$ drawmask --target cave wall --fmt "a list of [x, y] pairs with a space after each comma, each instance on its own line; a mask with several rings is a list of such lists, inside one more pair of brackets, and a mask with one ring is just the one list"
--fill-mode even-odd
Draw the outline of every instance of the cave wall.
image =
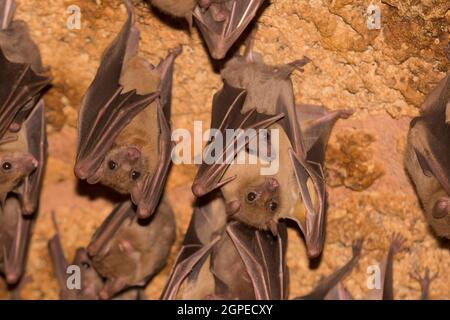
[[[307, 293], [320, 278], [331, 273], [351, 256], [351, 242], [359, 236], [365, 239], [360, 264], [344, 282], [355, 298], [361, 298], [367, 290], [367, 267], [380, 261], [386, 253], [392, 232], [399, 232], [406, 237], [405, 250], [396, 256], [394, 268], [395, 297], [399, 299], [420, 298], [419, 284], [409, 274], [429, 266], [431, 273], [440, 272], [438, 280], [432, 283], [431, 298], [450, 298], [450, 276], [443, 271], [450, 266], [449, 244], [436, 238], [428, 227], [410, 181], [403, 167], [403, 153], [409, 121], [418, 114], [420, 105], [433, 86], [443, 77], [450, 64], [443, 52], [449, 41], [450, 6], [447, 0], [393, 0], [373, 1], [381, 10], [381, 29], [371, 30], [367, 29], [365, 13], [370, 0], [271, 0], [260, 14], [254, 48], [263, 55], [268, 63], [281, 64], [306, 56], [313, 60], [304, 69], [304, 73], [296, 72], [292, 76], [297, 102], [325, 105], [331, 109], [350, 108], [356, 111], [350, 119], [339, 121], [332, 134], [326, 161], [329, 206], [326, 244], [321, 261], [308, 262], [303, 241], [294, 230], [290, 230], [288, 258], [291, 281], [291, 296]], [[120, 0], [18, 0], [17, 18], [28, 22], [32, 36], [40, 48], [44, 64], [50, 68], [54, 85], [45, 96], [49, 141], [49, 157], [43, 188], [40, 211], [31, 244], [27, 272], [31, 280], [24, 283], [22, 298], [57, 299], [58, 288], [47, 252], [47, 241], [54, 232], [50, 214], [55, 211], [60, 227], [64, 247], [70, 260], [78, 246], [86, 246], [92, 234], [114, 206], [106, 192], [79, 183], [72, 174], [75, 156], [77, 111], [83, 95], [95, 74], [102, 52], [119, 31], [125, 19], [125, 9]], [[220, 63], [212, 63], [196, 28], [189, 34], [185, 21], [175, 21], [153, 10], [142, 1], [134, 1], [138, 27], [141, 31], [140, 50], [145, 57], [155, 64], [166, 55], [167, 50], [181, 44], [184, 52], [176, 61], [173, 92], [172, 127], [193, 130], [193, 120], [202, 120], [209, 125], [212, 95], [221, 87]], [[167, 266], [146, 288], [147, 298], [157, 298], [166, 281], [190, 218], [194, 198], [189, 188], [196, 171], [195, 165], [177, 165], [172, 167], [165, 195], [172, 204], [177, 220], [177, 241]], [[81, 7], [81, 30], [69, 30], [66, 26], [70, 4]], [[4, 285], [0, 285], [0, 297], [5, 295]]]

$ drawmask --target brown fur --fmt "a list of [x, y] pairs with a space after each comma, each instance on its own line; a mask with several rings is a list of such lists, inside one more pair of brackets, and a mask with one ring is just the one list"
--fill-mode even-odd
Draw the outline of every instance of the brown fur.
[[172, 245], [175, 239], [175, 223], [173, 213], [171, 209], [166, 203], [162, 202], [159, 207], [157, 212], [153, 215], [151, 219], [144, 221], [139, 221], [136, 216], [123, 222], [113, 237], [106, 245], [105, 253], [92, 257], [94, 267], [103, 277], [107, 278], [107, 282], [103, 292], [104, 296], [110, 296], [129, 286], [142, 285], [162, 268], [165, 264]]
[[164, 12], [176, 17], [184, 18], [190, 15], [192, 11], [197, 4], [198, 0], [151, 0], [151, 4], [159, 9]]
[[[153, 103], [148, 106], [131, 121], [120, 133], [116, 139], [113, 148], [107, 153], [103, 162], [99, 170], [100, 182], [124, 194], [129, 193], [134, 186], [145, 178], [146, 175], [150, 175], [154, 172], [158, 159], [158, 128], [156, 104]], [[124, 93], [135, 89], [138, 94], [142, 95], [157, 91], [160, 81], [160, 74], [155, 70], [151, 70], [150, 64], [144, 59], [136, 56], [130, 59], [125, 66], [123, 70], [120, 82], [124, 87]], [[137, 149], [141, 154], [140, 158], [131, 160], [127, 157], [127, 151], [129, 147]], [[139, 172], [140, 176], [136, 181], [131, 178], [131, 171]], [[107, 166], [110, 161], [114, 161], [117, 165], [116, 169], [112, 170]]]

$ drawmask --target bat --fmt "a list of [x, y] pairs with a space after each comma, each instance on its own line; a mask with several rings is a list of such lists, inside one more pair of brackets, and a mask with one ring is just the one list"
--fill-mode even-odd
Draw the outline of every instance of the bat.
[[[349, 262], [329, 276], [319, 282], [315, 289], [305, 296], [296, 298], [296, 299], [315, 300], [353, 300], [353, 298], [342, 282], [343, 278], [347, 276], [357, 264], [361, 254], [362, 244], [362, 239], [359, 239], [354, 242], [352, 247], [353, 255]], [[405, 238], [399, 234], [394, 233], [392, 236], [389, 248], [386, 256], [379, 265], [379, 275], [380, 279], [379, 283], [380, 287], [376, 288], [376, 280], [374, 288], [371, 288], [363, 300], [394, 300], [393, 287], [393, 263], [395, 254], [402, 250], [405, 240]]]
[[107, 299], [131, 287], [142, 286], [146, 285], [150, 279], [162, 269], [166, 262], [175, 239], [175, 222], [172, 210], [166, 202], [162, 201], [154, 215], [146, 219], [138, 219], [135, 208], [131, 202], [127, 201], [117, 206], [100, 227], [93, 236], [87, 250], [89, 256], [95, 269], [106, 281], [99, 294], [101, 299]]
[[[75, 253], [71, 266], [77, 266], [81, 272], [80, 285], [80, 289], [69, 289], [68, 284], [68, 271], [69, 264], [65, 256], [61, 241], [60, 233], [54, 213], [52, 216], [56, 233], [48, 242], [48, 248], [56, 278], [60, 287], [60, 291], [59, 295], [61, 300], [99, 300], [101, 291], [104, 285], [104, 281], [100, 274], [96, 271], [90, 258], [85, 248], [78, 248]], [[115, 295], [113, 299], [122, 300], [141, 300], [143, 293], [139, 290], [131, 289]]]
[[[214, 136], [205, 148], [214, 148], [218, 160], [224, 160], [213, 164], [203, 163], [200, 167], [192, 187], [193, 193], [198, 197], [220, 187], [226, 201], [228, 214], [237, 220], [259, 229], [276, 231], [277, 222], [281, 219], [286, 218], [295, 221], [305, 236], [309, 257], [315, 257], [322, 251], [326, 193], [322, 168], [327, 141], [332, 128], [337, 119], [349, 117], [352, 113], [349, 109], [330, 112], [323, 106], [300, 105], [296, 106], [290, 75], [295, 69], [301, 69], [310, 59], [305, 58], [280, 66], [270, 66], [264, 63], [260, 55], [252, 51], [250, 42], [243, 57], [237, 57], [228, 62], [221, 74], [225, 85], [214, 97], [212, 111], [211, 127], [219, 130], [225, 137], [227, 129], [242, 129], [232, 141], [225, 141], [223, 150], [216, 150]], [[279, 133], [279, 143], [266, 143], [274, 148], [271, 163], [279, 163], [279, 172], [269, 175], [261, 175], [261, 164], [231, 164], [233, 156], [238, 157], [244, 152], [247, 159], [252, 153], [249, 147], [250, 141], [257, 138], [244, 134], [251, 129], [259, 131], [266, 128], [273, 129]], [[246, 148], [239, 142], [245, 140]]]
[[45, 75], [46, 70], [42, 65], [39, 49], [30, 37], [27, 25], [22, 21], [13, 21], [16, 4], [14, 0], [0, 0], [0, 68], [2, 71], [0, 74], [0, 142], [10, 140], [9, 133], [14, 133], [20, 130], [22, 124], [38, 101], [43, 91], [50, 82], [50, 78]]
[[450, 238], [450, 143], [450, 77], [448, 73], [445, 78], [441, 80], [437, 87], [429, 94], [421, 107], [421, 116], [414, 118], [411, 123], [408, 135], [405, 156], [405, 165], [414, 184], [428, 221], [437, 236]]
[[265, 0], [164, 0], [150, 0], [151, 4], [161, 10], [175, 17], [185, 17], [191, 27], [193, 17], [204, 39], [210, 53], [214, 59], [223, 59], [229, 50], [242, 34], [250, 23], [255, 17]]
[[161, 297], [163, 299], [243, 299], [247, 300], [264, 299], [286, 299], [288, 292], [288, 270], [285, 257], [287, 242], [287, 232], [284, 223], [278, 224], [278, 236], [274, 236], [269, 232], [258, 230], [236, 221], [227, 222], [224, 200], [215, 194], [199, 198], [196, 206], [181, 249]]
[[[45, 127], [44, 108], [42, 99], [25, 121], [16, 140], [0, 145], [0, 180], [2, 184], [2, 205], [0, 209], [0, 271], [5, 277], [8, 285], [17, 285], [22, 277], [25, 270], [26, 257], [33, 224], [38, 206], [42, 178], [47, 155], [47, 143]], [[11, 190], [6, 193], [5, 185], [11, 186]], [[17, 181], [17, 185], [13, 185], [12, 181]]]
[[172, 146], [169, 123], [173, 66], [174, 61], [181, 51], [180, 47], [172, 51], [156, 68], [137, 54], [139, 32], [134, 25], [134, 16], [129, 1], [125, 1], [128, 11], [128, 18], [120, 33], [105, 52], [95, 78], [86, 93], [79, 112], [78, 125], [78, 143], [75, 173], [77, 177], [92, 184], [101, 183], [123, 194], [130, 194], [133, 202], [138, 206], [137, 210], [140, 217], [145, 218], [153, 213], [159, 202], [170, 165], [170, 155]]
[[11, 192], [16, 194], [22, 205], [23, 214], [30, 215], [36, 211], [38, 203], [47, 154], [47, 144], [46, 127], [44, 113], [44, 105], [43, 100], [40, 100], [26, 120], [19, 132], [12, 135], [8, 142], [0, 143], [0, 198], [3, 203]]

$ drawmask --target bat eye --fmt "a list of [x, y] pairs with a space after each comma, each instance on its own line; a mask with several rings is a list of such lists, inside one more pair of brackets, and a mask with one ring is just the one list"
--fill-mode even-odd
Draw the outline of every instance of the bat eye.
[[251, 203], [255, 201], [257, 197], [257, 194], [254, 192], [252, 191], [248, 193], [247, 196], [247, 201]]
[[132, 180], [136, 180], [140, 177], [141, 173], [137, 171], [134, 171], [134, 169], [131, 173], [131, 178]]
[[87, 262], [83, 261], [81, 264], [84, 269], [89, 269], [90, 268], [90, 264]]
[[274, 201], [270, 201], [268, 205], [268, 207], [271, 212], [275, 212], [276, 211], [278, 207], [278, 203]]
[[8, 171], [12, 169], [12, 165], [11, 163], [6, 161], [6, 163], [5, 161], [2, 165], [2, 169], [6, 171]]
[[111, 161], [108, 162], [108, 166], [110, 170], [115, 170], [117, 168], [117, 164], [116, 162], [111, 160]]

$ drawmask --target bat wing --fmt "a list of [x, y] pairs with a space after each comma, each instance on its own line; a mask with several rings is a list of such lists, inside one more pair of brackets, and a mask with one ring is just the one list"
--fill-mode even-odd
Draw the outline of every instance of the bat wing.
[[[426, 176], [433, 175], [439, 181], [446, 193], [450, 195], [450, 152], [448, 152], [448, 145], [450, 142], [450, 127], [447, 121], [447, 110], [450, 105], [450, 75], [447, 75], [430, 94], [422, 106], [423, 116], [416, 119], [424, 121], [426, 128], [426, 143], [424, 144], [415, 146], [415, 151], [419, 164]], [[413, 121], [411, 126], [415, 126], [415, 121]]]
[[221, 218], [219, 214], [210, 209], [204, 201], [205, 199], [199, 199], [199, 204], [195, 208], [180, 251], [177, 257], [166, 285], [160, 299], [176, 299], [179, 290], [182, 284], [189, 278], [195, 278], [198, 272], [214, 246], [220, 239], [220, 235], [221, 231], [224, 227], [221, 222]]
[[10, 285], [14, 285], [18, 283], [25, 271], [26, 258], [28, 249], [29, 242], [31, 237], [31, 230], [33, 221], [31, 217], [24, 216], [19, 202], [15, 201], [15, 198], [7, 199], [7, 202], [4, 207], [4, 210], [8, 210], [15, 211], [13, 215], [17, 217], [17, 221], [12, 242], [10, 248], [3, 247], [4, 261], [4, 273], [6, 277], [6, 282]]
[[324, 163], [326, 147], [334, 124], [340, 119], [346, 119], [353, 114], [353, 110], [339, 110], [330, 112], [326, 107], [321, 106], [301, 104], [296, 106], [297, 110], [297, 120], [300, 125], [304, 145], [308, 160], [317, 163]]
[[0, 2], [0, 30], [7, 29], [11, 23], [15, 13], [16, 8], [16, 4], [15, 0], [3, 0], [1, 1]]
[[48, 242], [48, 249], [51, 259], [53, 266], [54, 271], [61, 290], [64, 291], [67, 287], [66, 278], [66, 272], [69, 265], [66, 259], [62, 246], [59, 234], [57, 232]]
[[90, 243], [87, 248], [87, 251], [90, 257], [106, 254], [107, 246], [108, 242], [112, 239], [117, 231], [124, 222], [128, 219], [135, 217], [136, 215], [135, 209], [130, 201], [125, 201], [115, 207], [111, 214], [107, 217], [100, 227], [96, 231], [93, 236]]
[[[50, 78], [35, 73], [29, 64], [15, 63], [9, 61], [0, 48], [0, 68], [2, 71], [0, 74], [0, 138], [3, 137], [13, 123], [17, 123], [19, 127], [30, 107], [29, 103], [49, 84]], [[31, 102], [32, 106], [35, 103]]]
[[107, 152], [111, 147], [116, 137], [131, 120], [160, 94], [154, 93], [142, 96], [133, 91], [122, 93], [122, 87], [119, 83], [122, 67], [126, 58], [135, 51], [137, 30], [133, 28], [134, 20], [131, 5], [127, 0], [128, 18], [121, 31], [112, 44], [105, 52], [96, 75], [83, 100], [79, 114], [78, 125], [78, 142], [75, 172], [80, 179], [86, 179], [92, 176], [100, 166]]
[[[326, 193], [324, 177], [322, 169], [322, 163], [316, 163], [308, 159], [303, 136], [298, 119], [297, 112], [294, 106], [284, 101], [283, 96], [278, 99], [276, 110], [280, 113], [284, 113], [288, 116], [280, 120], [279, 124], [281, 125], [290, 141], [292, 147], [289, 152], [292, 165], [294, 169], [295, 177], [298, 185], [300, 196], [306, 209], [306, 218], [304, 222], [294, 217], [288, 217], [296, 223], [304, 235], [306, 243], [308, 255], [311, 257], [318, 256], [321, 252], [323, 247], [326, 200]], [[316, 197], [312, 197], [307, 181], [311, 181]], [[316, 137], [316, 145], [319, 140]]]
[[336, 271], [331, 275], [320, 281], [316, 288], [306, 296], [300, 298], [300, 299], [311, 300], [322, 300], [326, 298], [335, 298], [341, 300], [348, 296], [345, 289], [342, 284], [341, 281], [344, 277], [350, 273], [357, 263], [360, 257], [362, 245], [362, 240], [360, 239], [355, 241], [353, 245], [353, 255], [351, 259], [342, 267]]
[[[264, 0], [234, 0], [230, 1], [220, 1], [216, 3], [212, 3], [210, 8], [206, 10], [197, 5], [193, 12], [194, 17], [206, 43], [210, 53], [213, 58], [218, 59], [224, 58], [227, 52], [244, 31], [256, 15], [258, 10], [264, 2]], [[221, 11], [223, 16], [218, 19], [214, 12], [216, 8]]]
[[158, 164], [154, 173], [146, 177], [143, 184], [142, 195], [137, 199], [132, 200], [138, 205], [137, 212], [140, 218], [145, 218], [153, 214], [160, 200], [164, 188], [171, 162], [171, 152], [174, 144], [171, 140], [171, 132], [170, 125], [164, 114], [158, 100], [157, 102], [158, 125], [159, 127], [159, 159]]
[[237, 222], [232, 222], [227, 227], [226, 232], [232, 240], [243, 262], [252, 282], [256, 300], [273, 300], [286, 299], [288, 294], [288, 272], [285, 255], [287, 244], [287, 230], [285, 224], [281, 222], [278, 225], [278, 236], [273, 236], [271, 232], [258, 230]]
[[160, 95], [156, 104], [158, 117], [159, 139], [159, 161], [155, 171], [152, 175], [145, 178], [142, 189], [138, 190], [138, 194], [132, 193], [133, 202], [138, 206], [137, 210], [139, 217], [146, 218], [154, 213], [159, 202], [164, 188], [171, 162], [171, 152], [174, 144], [171, 140], [171, 132], [170, 123], [172, 83], [174, 62], [176, 58], [181, 52], [181, 46], [170, 52], [166, 59], [162, 60], [155, 69], [161, 74], [160, 91]]
[[[197, 196], [201, 196], [221, 187], [235, 178], [235, 176], [222, 181], [221, 180], [225, 172], [236, 156], [248, 143], [251, 138], [245, 140], [245, 143], [236, 143], [243, 140], [248, 129], [260, 129], [268, 127], [279, 120], [284, 117], [284, 112], [271, 116], [260, 113], [253, 109], [242, 115], [241, 111], [246, 97], [245, 90], [232, 87], [225, 82], [223, 88], [214, 96], [213, 101], [211, 127], [217, 130], [223, 137], [227, 137], [226, 129], [234, 129], [236, 133], [231, 141], [223, 141], [223, 139], [215, 139], [215, 137], [207, 144], [205, 150], [212, 147], [216, 152], [214, 159], [217, 160], [210, 163], [203, 162], [200, 167], [197, 174], [192, 187], [193, 193]], [[217, 143], [218, 147], [214, 144]]]
[[48, 149], [44, 109], [44, 104], [43, 100], [40, 100], [25, 122], [26, 134], [29, 153], [38, 161], [38, 165], [36, 169], [25, 178], [23, 183], [20, 185], [18, 193], [20, 194], [23, 208], [23, 213], [27, 215], [33, 214], [36, 210], [38, 205], [40, 194], [40, 190], [47, 157], [47, 149]]

